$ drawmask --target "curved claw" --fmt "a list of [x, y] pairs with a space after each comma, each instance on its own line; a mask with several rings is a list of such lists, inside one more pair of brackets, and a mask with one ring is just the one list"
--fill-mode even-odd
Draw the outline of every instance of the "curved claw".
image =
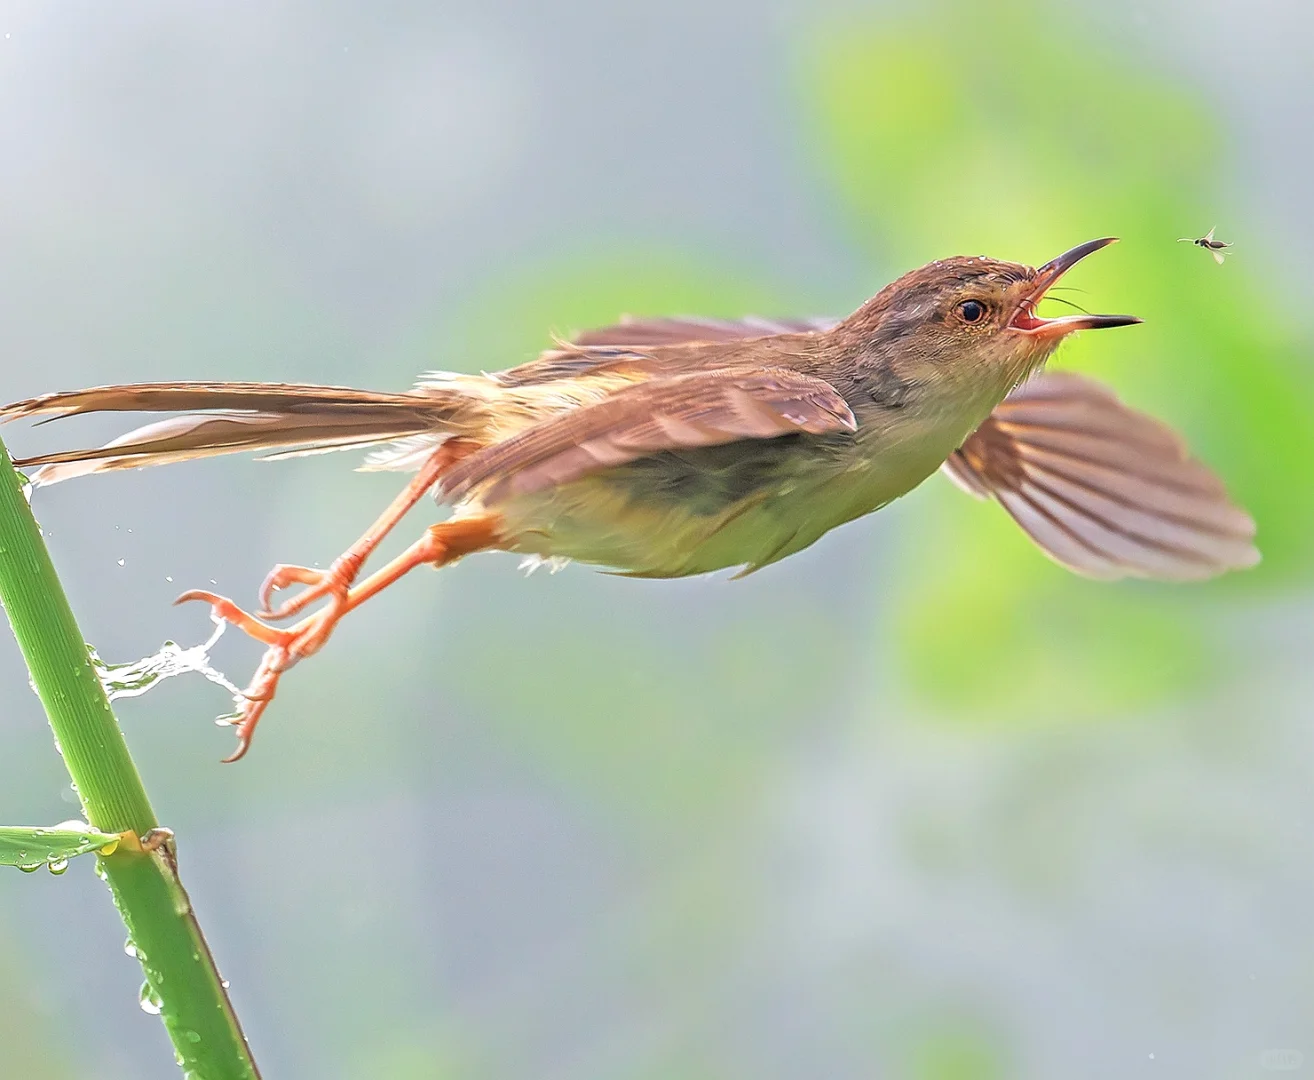
[[243, 758], [251, 746], [253, 731], [255, 724], [244, 719], [238, 727], [237, 734], [237, 745], [233, 752], [219, 760], [222, 764], [233, 763]]
[[242, 694], [245, 699], [236, 722], [237, 746], [234, 752], [222, 760], [227, 763], [239, 760], [249, 749], [255, 729], [264, 711], [272, 700], [281, 675], [306, 653], [303, 645], [309, 641], [323, 642], [310, 635], [321, 621], [316, 617], [288, 630], [269, 626], [240, 608], [230, 600], [209, 591], [197, 589], [182, 594], [174, 603], [202, 600], [210, 604], [213, 616], [236, 626], [268, 647], [259, 667], [249, 686]]
[[225, 598], [206, 590], [194, 589], [183, 592], [173, 602], [174, 606], [194, 600], [201, 600], [216, 605], [227, 602]]
[[[322, 585], [327, 575], [326, 571], [297, 565], [279, 564], [272, 568], [261, 584], [258, 594], [260, 608], [257, 613], [261, 618], [280, 619], [289, 616], [314, 599], [314, 589]], [[293, 584], [302, 584], [310, 587], [307, 591], [285, 602], [276, 608], [272, 606], [272, 594]]]
[[[321, 590], [334, 596], [327, 606], [285, 629], [274, 628], [220, 595], [206, 590], [191, 590], [178, 597], [176, 603], [200, 600], [209, 604], [214, 617], [234, 625], [268, 647], [244, 696], [237, 720], [237, 747], [225, 761], [239, 761], [249, 749], [255, 727], [273, 697], [282, 674], [303, 659], [322, 649], [339, 621], [349, 611], [421, 565], [443, 566], [469, 553], [501, 546], [499, 517], [487, 516], [432, 525], [416, 543], [354, 588], [350, 586], [365, 556], [354, 550], [335, 562], [319, 583], [310, 586], [307, 591]], [[271, 581], [278, 582], [285, 573], [300, 573], [304, 568], [280, 572], [277, 567]], [[298, 605], [308, 601], [301, 595], [291, 602]]]
[[237, 606], [232, 600], [206, 590], [195, 589], [184, 592], [174, 601], [175, 605], [191, 601], [203, 601], [210, 604], [213, 616], [238, 627], [250, 636], [269, 646], [283, 646], [287, 644], [290, 631], [270, 626]]
[[243, 695], [246, 700], [241, 709], [240, 718], [235, 725], [236, 729], [237, 746], [230, 755], [222, 759], [222, 763], [232, 763], [242, 758], [250, 747], [256, 727], [263, 713], [275, 696], [278, 681], [284, 671], [295, 662], [296, 656], [290, 656], [289, 648], [274, 646], [267, 651], [250, 685]]
[[305, 619], [293, 627], [282, 629], [270, 626], [242, 609], [227, 598], [206, 590], [197, 589], [182, 594], [175, 602], [202, 601], [210, 604], [213, 616], [235, 626], [268, 647], [247, 689], [242, 692], [244, 700], [236, 720], [237, 748], [222, 761], [229, 764], [242, 758], [249, 749], [255, 729], [263, 713], [273, 699], [281, 676], [300, 660], [319, 650], [327, 640], [340, 615], [335, 605]]
[[[359, 571], [362, 560], [353, 554], [349, 553], [340, 557], [326, 570], [286, 564], [276, 565], [265, 578], [259, 590], [261, 608], [257, 614], [264, 619], [282, 620], [296, 614], [318, 599], [329, 596], [341, 604]], [[275, 608], [271, 606], [272, 593], [293, 584], [308, 586], [304, 591]]]

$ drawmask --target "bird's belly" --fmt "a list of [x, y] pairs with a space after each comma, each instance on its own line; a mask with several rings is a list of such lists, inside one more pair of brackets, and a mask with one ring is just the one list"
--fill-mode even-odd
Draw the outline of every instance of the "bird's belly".
[[553, 489], [514, 499], [499, 508], [509, 548], [515, 551], [609, 566], [637, 576], [672, 577], [703, 573], [735, 566], [760, 567], [807, 547], [831, 529], [875, 509], [913, 488], [938, 467], [944, 454], [903, 452], [897, 444], [874, 456], [854, 442], [821, 437], [789, 436], [684, 452], [658, 454]]

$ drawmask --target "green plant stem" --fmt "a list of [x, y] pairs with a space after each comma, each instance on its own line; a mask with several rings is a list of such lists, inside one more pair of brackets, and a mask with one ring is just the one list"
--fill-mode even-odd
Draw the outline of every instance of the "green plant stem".
[[171, 840], [148, 852], [135, 840], [159, 825], [28, 504], [19, 477], [0, 441], [0, 596], [89, 823], [104, 833], [127, 834], [111, 854], [98, 856], [98, 872], [107, 882], [133, 943], [185, 1076], [216, 1080], [255, 1080], [259, 1075], [219, 974], [178, 876]]

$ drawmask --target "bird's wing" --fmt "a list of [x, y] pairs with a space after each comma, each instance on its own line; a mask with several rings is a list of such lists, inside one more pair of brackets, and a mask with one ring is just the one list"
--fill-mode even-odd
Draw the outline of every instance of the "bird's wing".
[[674, 375], [700, 368], [705, 369], [735, 366], [731, 354], [739, 343], [749, 339], [771, 337], [799, 341], [836, 324], [835, 319], [806, 319], [784, 320], [749, 317], [739, 320], [722, 320], [691, 317], [632, 319], [626, 317], [616, 324], [575, 334], [527, 363], [491, 375], [503, 387], [529, 386], [582, 375], [615, 372], [638, 377]]
[[1071, 373], [1047, 373], [1017, 388], [941, 467], [962, 489], [979, 498], [994, 497], [1049, 557], [1080, 574], [1101, 579], [1136, 577], [1181, 581], [1203, 579], [1258, 563], [1260, 555], [1253, 543], [1255, 522], [1230, 501], [1222, 483], [1207, 467], [1190, 457], [1181, 439], [1165, 425], [1122, 404], [1112, 392], [1093, 381]]
[[750, 316], [735, 320], [725, 320], [683, 317], [638, 319], [623, 317], [619, 323], [579, 333], [571, 341], [578, 346], [627, 345], [666, 345], [697, 341], [727, 341], [781, 334], [792, 334], [822, 331], [834, 326], [838, 320], [827, 318], [797, 319], [772, 319]]
[[661, 451], [718, 445], [745, 439], [771, 438], [798, 432], [817, 434], [856, 430], [856, 421], [844, 398], [826, 381], [785, 368], [701, 370], [628, 385], [600, 401], [541, 421], [519, 433], [470, 455], [451, 469], [440, 482], [444, 494], [454, 501], [487, 482], [482, 498], [486, 504], [548, 488]]

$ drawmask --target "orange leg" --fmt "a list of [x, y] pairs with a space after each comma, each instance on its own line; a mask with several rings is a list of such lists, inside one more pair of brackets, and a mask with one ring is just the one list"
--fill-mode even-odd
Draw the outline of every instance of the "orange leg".
[[236, 723], [238, 746], [225, 762], [238, 761], [248, 750], [256, 724], [274, 696], [280, 676], [299, 661], [317, 652], [327, 641], [337, 623], [345, 614], [423, 563], [441, 567], [471, 553], [499, 546], [498, 520], [493, 514], [481, 517], [454, 520], [431, 526], [422, 538], [395, 559], [319, 611], [286, 629], [273, 627], [239, 608], [231, 600], [204, 590], [191, 590], [178, 598], [177, 603], [199, 599], [211, 604], [214, 616], [228, 622], [269, 646], [244, 695], [246, 699]]
[[[447, 468], [477, 447], [467, 440], [453, 438], [446, 441], [428, 458], [407, 486], [362, 536], [325, 570], [295, 565], [279, 564], [269, 572], [259, 590], [260, 609], [257, 613], [261, 618], [278, 620], [290, 617], [322, 597], [331, 596], [334, 606], [341, 606], [362, 565], [391, 530], [429, 491]], [[295, 597], [274, 608], [270, 606], [273, 592], [292, 584], [309, 586]]]

